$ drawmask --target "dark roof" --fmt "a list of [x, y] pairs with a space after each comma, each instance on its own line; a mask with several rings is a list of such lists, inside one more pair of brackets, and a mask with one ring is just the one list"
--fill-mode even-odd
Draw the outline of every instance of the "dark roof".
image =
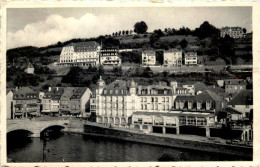
[[94, 41], [87, 41], [87, 42], [71, 43], [65, 46], [73, 46], [74, 48], [74, 52], [80, 52], [91, 51], [95, 51], [100, 44]]
[[[104, 95], [117, 95], [124, 94], [124, 95], [127, 94], [127, 90], [130, 88], [128, 87], [126, 82], [121, 80], [116, 80], [114, 81], [108, 85], [106, 85], [108, 86], [103, 89], [107, 91], [107, 92], [108, 93], [104, 94], [104, 91], [103, 92]], [[117, 89], [117, 94], [116, 92]]]
[[[13, 97], [14, 101], [16, 99], [28, 99], [27, 95], [28, 96], [30, 96], [30, 98], [34, 98], [33, 99], [37, 98], [37, 96], [36, 92], [31, 89], [28, 87], [23, 87], [21, 88], [16, 91], [14, 91], [14, 95]], [[31, 97], [32, 94], [33, 97]], [[36, 95], [36, 97], [33, 96]]]
[[165, 53], [170, 52], [181, 52], [183, 50], [175, 48], [174, 48], [172, 49], [170, 49], [164, 52], [167, 52]]
[[187, 96], [182, 95], [178, 95], [175, 99], [175, 101], [188, 101], [195, 100], [195, 96], [191, 96], [187, 95]]
[[209, 116], [213, 116], [215, 115], [211, 113], [199, 112], [188, 112], [176, 111], [178, 112], [174, 111], [169, 111], [171, 112], [134, 112], [133, 115], [146, 115], [150, 116], [148, 115], [164, 116], [186, 116], [184, 115], [195, 116], [204, 117]]
[[144, 50], [143, 53], [146, 53], [155, 54], [155, 51], [153, 50]]
[[242, 113], [238, 111], [233, 108], [229, 107], [227, 107], [226, 109], [226, 113], [227, 112], [231, 114], [242, 114]]
[[242, 90], [234, 96], [229, 102], [228, 105], [253, 105], [253, 91], [251, 90]]
[[43, 98], [45, 98], [55, 100], [60, 100], [61, 97], [64, 92], [64, 88], [62, 87], [58, 87], [58, 91], [57, 88], [56, 89], [55, 87], [51, 89], [51, 91], [46, 92]]
[[189, 52], [185, 53], [185, 56], [197, 56], [197, 53], [195, 52]]
[[224, 81], [225, 85], [245, 85], [246, 84], [245, 80], [241, 79], [229, 79]]
[[71, 97], [71, 99], [80, 99], [86, 91], [88, 88], [86, 87], [80, 87], [75, 91], [74, 92]]
[[207, 90], [203, 92], [195, 97], [196, 101], [210, 101], [208, 100], [215, 101], [223, 101], [223, 97], [222, 97], [218, 95], [214, 92], [209, 90]]
[[34, 68], [32, 64], [29, 62], [28, 61], [27, 68]]

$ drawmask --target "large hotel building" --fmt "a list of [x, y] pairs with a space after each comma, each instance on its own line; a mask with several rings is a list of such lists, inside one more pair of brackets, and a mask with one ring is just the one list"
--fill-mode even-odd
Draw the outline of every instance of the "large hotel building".
[[91, 65], [92, 66], [97, 66], [101, 64], [104, 65], [113, 66], [117, 66], [121, 65], [121, 60], [118, 53], [118, 47], [106, 47], [102, 48], [102, 46], [98, 43], [94, 41], [90, 41], [86, 42], [72, 43], [65, 46], [63, 48], [60, 55], [60, 59], [58, 65], [65, 66], [63, 65], [72, 66], [80, 66], [87, 67]]
[[[221, 111], [224, 107], [221, 99], [211, 92], [205, 92], [202, 96], [208, 95], [208, 100], [200, 99], [200, 95], [196, 99], [194, 95], [186, 95], [188, 99], [194, 103], [193, 107], [186, 108], [186, 102], [180, 98], [177, 92], [177, 82], [175, 81], [170, 82], [169, 86], [165, 86], [161, 84], [145, 86], [139, 85], [133, 80], [130, 81], [116, 80], [108, 85], [107, 86], [101, 77], [98, 82], [98, 86], [95, 93], [92, 94], [91, 101], [91, 112], [95, 112], [97, 117], [97, 122], [103, 124], [129, 128], [139, 130], [145, 132], [173, 133], [179, 135], [181, 126], [191, 126], [201, 129], [205, 135], [209, 136], [210, 132], [209, 128], [215, 124], [216, 116], [216, 109]], [[199, 110], [195, 105], [197, 105], [197, 100], [200, 105], [201, 103]], [[180, 107], [179, 101], [184, 104]], [[175, 105], [176, 98], [178, 100]], [[215, 105], [219, 103], [222, 105]]]

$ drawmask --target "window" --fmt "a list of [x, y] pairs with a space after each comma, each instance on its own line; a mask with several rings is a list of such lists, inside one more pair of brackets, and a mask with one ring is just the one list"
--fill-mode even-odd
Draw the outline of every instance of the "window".
[[104, 94], [107, 94], [107, 90], [104, 90]]
[[147, 98], [145, 96], [144, 98], [144, 102], [147, 102]]
[[169, 97], [166, 97], [166, 102], [169, 102]]
[[206, 125], [206, 118], [200, 117], [198, 117], [197, 120], [197, 125]]
[[154, 98], [152, 96], [151, 101], [152, 102], [154, 102]]
[[118, 94], [118, 90], [115, 90], [115, 94]]
[[163, 97], [162, 100], [162, 102], [165, 102], [165, 97]]
[[143, 102], [143, 97], [141, 97], [141, 102]]
[[155, 102], [158, 102], [158, 97], [155, 97]]
[[196, 123], [195, 117], [188, 117], [187, 120], [188, 125], [195, 125]]

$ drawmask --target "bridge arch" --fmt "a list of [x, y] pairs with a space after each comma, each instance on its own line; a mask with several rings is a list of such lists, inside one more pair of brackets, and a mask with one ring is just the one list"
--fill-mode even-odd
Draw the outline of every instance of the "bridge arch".
[[62, 125], [51, 125], [46, 127], [41, 128], [40, 133], [44, 131], [45, 130], [50, 129], [48, 128], [58, 127], [62, 129], [66, 128]]
[[8, 134], [20, 131], [24, 131], [30, 133], [31, 134], [35, 133], [30, 129], [20, 128], [21, 129], [17, 128], [19, 129], [10, 129], [7, 131], [7, 135]]

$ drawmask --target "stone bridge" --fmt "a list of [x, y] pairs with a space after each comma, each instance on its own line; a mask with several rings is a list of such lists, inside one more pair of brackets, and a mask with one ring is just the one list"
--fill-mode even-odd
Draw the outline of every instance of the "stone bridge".
[[24, 130], [28, 131], [32, 133], [30, 137], [40, 137], [40, 133], [44, 130], [50, 127], [55, 126], [59, 126], [64, 128], [68, 128], [67, 127], [69, 123], [69, 120], [48, 120], [44, 121], [34, 120], [7, 120], [7, 133], [17, 130]]

